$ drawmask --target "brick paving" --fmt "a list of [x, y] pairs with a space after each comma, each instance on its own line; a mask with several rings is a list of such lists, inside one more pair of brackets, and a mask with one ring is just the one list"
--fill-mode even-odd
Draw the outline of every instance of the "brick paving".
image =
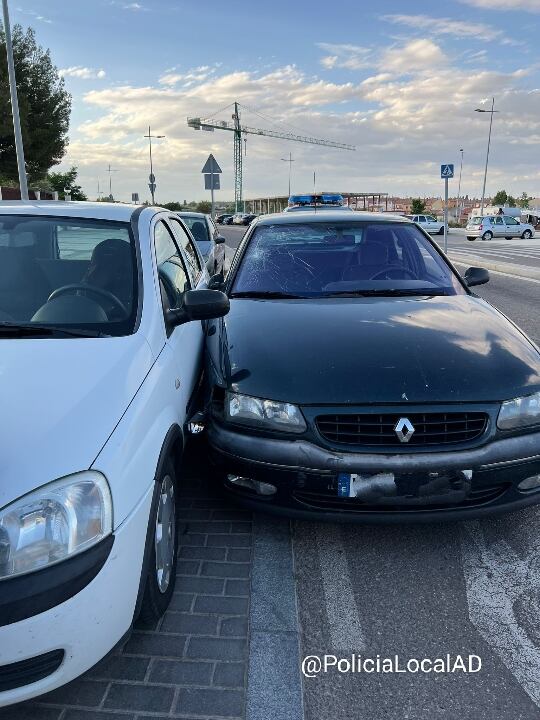
[[209, 469], [201, 465], [201, 452], [191, 452], [184, 470], [186, 477], [182, 482], [178, 540], [179, 544], [178, 576], [174, 595], [168, 611], [154, 628], [136, 627], [123, 648], [108, 656], [81, 678], [34, 701], [0, 710], [0, 720], [157, 720], [174, 717], [186, 720], [227, 719], [244, 720], [246, 709], [250, 588], [252, 561], [252, 520], [250, 512], [236, 508], [220, 495], [209, 480]]

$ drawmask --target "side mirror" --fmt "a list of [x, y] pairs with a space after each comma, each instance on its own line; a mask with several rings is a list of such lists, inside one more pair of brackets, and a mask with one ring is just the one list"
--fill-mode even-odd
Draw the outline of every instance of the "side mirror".
[[208, 285], [208, 289], [213, 290], [223, 291], [225, 286], [225, 282], [224, 280], [223, 273], [219, 273], [212, 276], [209, 281]]
[[217, 235], [214, 240], [216, 244], [221, 244], [225, 243], [226, 239], [221, 235]]
[[484, 284], [490, 281], [490, 276], [488, 270], [484, 268], [474, 267], [469, 267], [466, 271], [463, 277], [466, 283], [470, 287]]
[[170, 326], [175, 327], [190, 321], [212, 319], [222, 317], [229, 312], [230, 306], [228, 297], [221, 291], [210, 289], [203, 289], [199, 290], [189, 290], [184, 293], [182, 305], [180, 308], [172, 309], [167, 311], [167, 321]]

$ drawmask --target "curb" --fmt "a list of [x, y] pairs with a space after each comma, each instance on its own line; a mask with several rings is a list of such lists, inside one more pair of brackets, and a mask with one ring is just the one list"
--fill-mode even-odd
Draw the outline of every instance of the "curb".
[[524, 278], [532, 279], [540, 281], [540, 268], [533, 268], [515, 264], [486, 261], [483, 257], [465, 254], [455, 255], [450, 251], [448, 255], [453, 263], [469, 264], [482, 267], [495, 272], [499, 272]]

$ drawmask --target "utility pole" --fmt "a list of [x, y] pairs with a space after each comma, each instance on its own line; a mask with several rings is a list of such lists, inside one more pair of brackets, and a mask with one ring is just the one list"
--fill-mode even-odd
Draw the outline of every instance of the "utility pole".
[[109, 173], [109, 199], [112, 203], [113, 200], [112, 187], [112, 174], [113, 172], [117, 172], [117, 170], [113, 169], [112, 168], [110, 163], [108, 166], [107, 172]]
[[459, 224], [462, 212], [461, 207], [461, 183], [462, 177], [463, 161], [463, 157], [464, 149], [461, 147], [459, 151], [461, 155], [460, 172], [458, 185], [457, 208], [457, 215], [456, 219]]
[[155, 188], [156, 190], [155, 176], [153, 172], [152, 144], [152, 139], [161, 139], [165, 137], [164, 135], [151, 135], [151, 127], [149, 124], [148, 131], [148, 135], [143, 136], [149, 139], [149, 147], [150, 167], [149, 184], [149, 188], [151, 192], [152, 202], [153, 206], [155, 203]]
[[475, 109], [475, 112], [484, 113], [490, 113], [490, 120], [487, 149], [485, 169], [482, 195], [480, 212], [480, 216], [483, 216], [484, 205], [485, 201], [485, 194], [488, 168], [490, 148], [491, 137], [493, 118], [493, 114], [500, 111], [494, 111], [494, 98], [493, 96], [491, 110], [487, 110], [478, 108]]
[[8, 5], [7, 0], [2, 0], [4, 28], [6, 40], [7, 60], [10, 90], [12, 113], [18, 169], [21, 200], [29, 200], [24, 151], [20, 119], [14, 62], [12, 41]]
[[289, 158], [281, 158], [282, 161], [289, 163], [289, 172], [288, 193], [289, 198], [291, 195], [291, 172], [292, 164], [295, 160], [292, 159], [292, 152], [289, 153]]

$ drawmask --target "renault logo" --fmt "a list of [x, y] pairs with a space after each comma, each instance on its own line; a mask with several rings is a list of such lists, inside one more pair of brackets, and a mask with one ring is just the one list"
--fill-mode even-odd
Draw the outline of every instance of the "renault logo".
[[395, 427], [394, 430], [397, 436], [401, 443], [405, 443], [409, 442], [411, 438], [415, 431], [414, 427], [408, 418], [400, 418]]

